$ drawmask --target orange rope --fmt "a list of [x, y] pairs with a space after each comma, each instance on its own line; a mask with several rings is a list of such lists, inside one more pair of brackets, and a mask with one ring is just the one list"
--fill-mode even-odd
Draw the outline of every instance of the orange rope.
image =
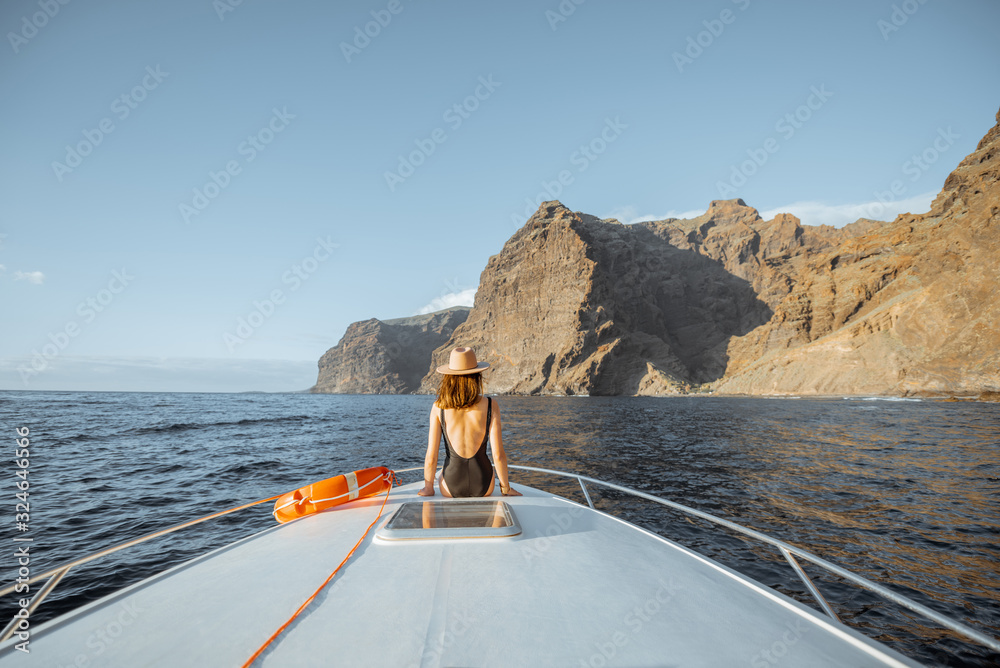
[[390, 472], [389, 485], [377, 516], [369, 526], [359, 540], [340, 563], [321, 585], [295, 612], [282, 626], [278, 628], [258, 650], [243, 664], [242, 668], [248, 668], [285, 629], [292, 623], [329, 583], [340, 569], [350, 558], [366, 537], [373, 526], [377, 523], [381, 516], [395, 480], [395, 475]]

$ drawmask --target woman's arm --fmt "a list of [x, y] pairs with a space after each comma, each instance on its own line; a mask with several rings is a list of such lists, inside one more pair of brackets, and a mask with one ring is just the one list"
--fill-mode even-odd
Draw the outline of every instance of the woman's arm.
[[503, 444], [501, 418], [498, 402], [494, 398], [492, 409], [493, 414], [492, 423], [490, 430], [490, 441], [500, 487], [503, 494], [507, 496], [521, 496], [521, 494], [510, 487], [508, 467], [507, 459]]
[[434, 496], [434, 476], [436, 471], [440, 444], [441, 431], [441, 427], [439, 415], [435, 405], [431, 407], [428, 438], [428, 445], [425, 457], [424, 476], [424, 487], [418, 491], [418, 495], [423, 496]]

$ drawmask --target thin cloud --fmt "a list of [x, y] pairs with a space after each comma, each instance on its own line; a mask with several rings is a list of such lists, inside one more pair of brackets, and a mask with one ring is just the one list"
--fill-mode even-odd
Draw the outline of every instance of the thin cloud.
[[25, 280], [33, 284], [39, 285], [43, 284], [45, 278], [44, 274], [40, 271], [25, 272], [21, 271], [14, 271], [14, 280]]
[[670, 210], [663, 214], [639, 214], [637, 208], [631, 205], [625, 205], [615, 209], [609, 214], [603, 217], [604, 219], [613, 218], [618, 220], [622, 223], [627, 225], [642, 222], [666, 220], [670, 218], [681, 219], [688, 219], [697, 217], [705, 213], [705, 210], [698, 210], [680, 211]]
[[457, 292], [448, 293], [435, 298], [429, 303], [418, 310], [415, 315], [420, 315], [430, 313], [457, 306], [473, 306], [477, 288], [470, 288]]
[[927, 212], [937, 193], [931, 192], [883, 204], [877, 200], [856, 204], [846, 204], [834, 205], [813, 201], [801, 201], [759, 212], [764, 219], [770, 219], [779, 213], [788, 213], [797, 216], [804, 225], [829, 225], [839, 228], [863, 218], [884, 221], [894, 220], [899, 214], [908, 213], [918, 214]]

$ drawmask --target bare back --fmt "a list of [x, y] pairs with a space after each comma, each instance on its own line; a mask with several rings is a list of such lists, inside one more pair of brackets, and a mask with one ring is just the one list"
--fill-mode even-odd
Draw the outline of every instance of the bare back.
[[468, 459], [475, 455], [484, 439], [487, 428], [487, 398], [481, 396], [475, 405], [466, 409], [445, 409], [445, 424], [448, 440], [457, 454]]

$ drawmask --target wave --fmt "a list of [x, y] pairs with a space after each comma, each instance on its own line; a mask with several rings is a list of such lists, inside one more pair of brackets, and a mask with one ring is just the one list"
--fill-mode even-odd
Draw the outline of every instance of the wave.
[[231, 479], [241, 480], [255, 474], [265, 473], [269, 475], [283, 466], [283, 462], [272, 460], [259, 460], [251, 462], [241, 461], [231, 464], [220, 470], [216, 471], [213, 475], [221, 479]]
[[227, 427], [277, 425], [292, 423], [297, 424], [311, 421], [318, 422], [329, 422], [331, 418], [302, 415], [247, 419], [232, 421], [206, 422], [197, 423], [182, 422], [129, 428], [109, 433], [91, 433], [79, 432], [73, 435], [58, 437], [52, 440], [52, 446], [69, 445], [92, 441], [106, 441], [117, 438], [137, 436], [160, 435], [167, 434], [172, 435], [189, 431], [207, 430]]
[[900, 402], [922, 402], [922, 399], [909, 397], [896, 397], [888, 396], [884, 397], [876, 396], [871, 397], [844, 397], [844, 400], [851, 401], [877, 401]]
[[325, 419], [304, 415], [249, 419], [244, 419], [236, 421], [229, 421], [194, 423], [175, 423], [164, 425], [158, 425], [128, 429], [121, 432], [117, 435], [141, 435], [171, 433], [193, 430], [198, 430], [222, 427], [256, 425], [294, 423]]

